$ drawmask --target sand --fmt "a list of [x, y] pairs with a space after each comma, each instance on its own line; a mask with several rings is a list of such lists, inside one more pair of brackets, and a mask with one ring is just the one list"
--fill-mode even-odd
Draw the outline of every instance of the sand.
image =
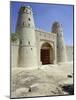
[[[20, 68], [11, 68], [11, 98], [24, 97], [42, 96], [48, 96], [63, 95], [69, 94], [68, 92], [64, 91], [63, 92], [62, 86], [69, 84], [73, 84], [73, 64], [72, 62], [68, 62], [66, 63], [62, 63], [55, 65], [43, 65], [38, 67], [40, 68], [36, 69], [32, 69]], [[72, 77], [68, 77], [68, 75], [70, 76]]]

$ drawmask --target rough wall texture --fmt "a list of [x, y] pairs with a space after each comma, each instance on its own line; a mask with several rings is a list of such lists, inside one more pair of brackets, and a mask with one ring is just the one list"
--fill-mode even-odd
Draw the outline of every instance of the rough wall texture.
[[19, 40], [17, 43], [13, 43], [12, 41], [11, 46], [11, 66], [14, 67], [18, 67], [18, 56], [19, 44]]
[[52, 32], [56, 34], [57, 34], [57, 62], [66, 62], [67, 61], [67, 57], [66, 52], [64, 40], [63, 31], [62, 25], [58, 22], [54, 22], [52, 26]]
[[[18, 67], [18, 60], [19, 46], [17, 44], [13, 43], [11, 43], [11, 66], [14, 67]], [[66, 46], [67, 60], [68, 61], [73, 61], [73, 46]], [[38, 53], [38, 61], [40, 65], [40, 58], [39, 60], [40, 56], [40, 52], [39, 49], [37, 49], [38, 51], [37, 55]], [[28, 61], [27, 63], [29, 63]]]
[[18, 66], [21, 67], [36, 67], [38, 65], [37, 62], [37, 53], [36, 42], [35, 31], [35, 27], [34, 22], [33, 13], [31, 8], [27, 6], [28, 7], [23, 6], [22, 8], [21, 6], [19, 13], [17, 23], [16, 29], [16, 33], [19, 33], [19, 38], [20, 42], [19, 47], [19, 61]]
[[73, 46], [66, 46], [67, 57], [68, 61], [73, 61]]

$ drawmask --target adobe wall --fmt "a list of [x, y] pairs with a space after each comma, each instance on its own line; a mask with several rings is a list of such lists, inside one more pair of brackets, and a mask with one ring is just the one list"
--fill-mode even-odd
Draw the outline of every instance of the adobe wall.
[[73, 46], [66, 46], [67, 57], [68, 61], [73, 61]]
[[[18, 56], [19, 50], [19, 45], [16, 43], [11, 43], [11, 67], [18, 67], [18, 58], [19, 60]], [[66, 51], [67, 57], [67, 61], [73, 61], [73, 47], [71, 46], [66, 46]], [[40, 59], [40, 48], [41, 47], [37, 46], [37, 51], [38, 59], [37, 57], [38, 61], [38, 65], [39, 65], [41, 64]], [[37, 44], [40, 45], [42, 43], [38, 44], [40, 43], [38, 41], [40, 40], [37, 40]], [[36, 34], [38, 32], [37, 30]], [[37, 36], [38, 38], [39, 36], [40, 35]], [[39, 39], [40, 39], [41, 38], [39, 38]], [[28, 53], [28, 50], [27, 51]], [[28, 62], [27, 61], [27, 63], [28, 63]]]
[[18, 67], [18, 57], [19, 45], [19, 40], [17, 43], [13, 42], [11, 42], [11, 49], [10, 47], [11, 51], [10, 49], [11, 55], [11, 67], [13, 68], [14, 67]]

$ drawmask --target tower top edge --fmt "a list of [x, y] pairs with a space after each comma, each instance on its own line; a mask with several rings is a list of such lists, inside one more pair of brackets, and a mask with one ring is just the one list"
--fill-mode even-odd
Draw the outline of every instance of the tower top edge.
[[33, 9], [29, 6], [22, 5], [20, 8], [20, 10], [24, 10], [27, 9], [31, 10]]
[[53, 21], [55, 22], [52, 24], [52, 32], [55, 33], [62, 33], [63, 29], [63, 27], [61, 23], [57, 21]]
[[19, 13], [24, 13], [25, 12], [30, 14], [31, 12], [32, 14], [32, 8], [30, 6], [22, 5], [21, 6], [19, 10]]
[[62, 25], [60, 22], [56, 21], [54, 21], [52, 25], [52, 26], [56, 26], [61, 27]]

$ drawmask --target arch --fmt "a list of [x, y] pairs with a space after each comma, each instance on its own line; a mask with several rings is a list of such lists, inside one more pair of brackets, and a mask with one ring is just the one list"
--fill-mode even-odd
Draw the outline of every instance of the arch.
[[49, 64], [53, 64], [54, 62], [54, 51], [51, 45], [49, 44], [51, 43], [46, 42], [42, 44], [40, 51], [40, 58], [43, 65]]

